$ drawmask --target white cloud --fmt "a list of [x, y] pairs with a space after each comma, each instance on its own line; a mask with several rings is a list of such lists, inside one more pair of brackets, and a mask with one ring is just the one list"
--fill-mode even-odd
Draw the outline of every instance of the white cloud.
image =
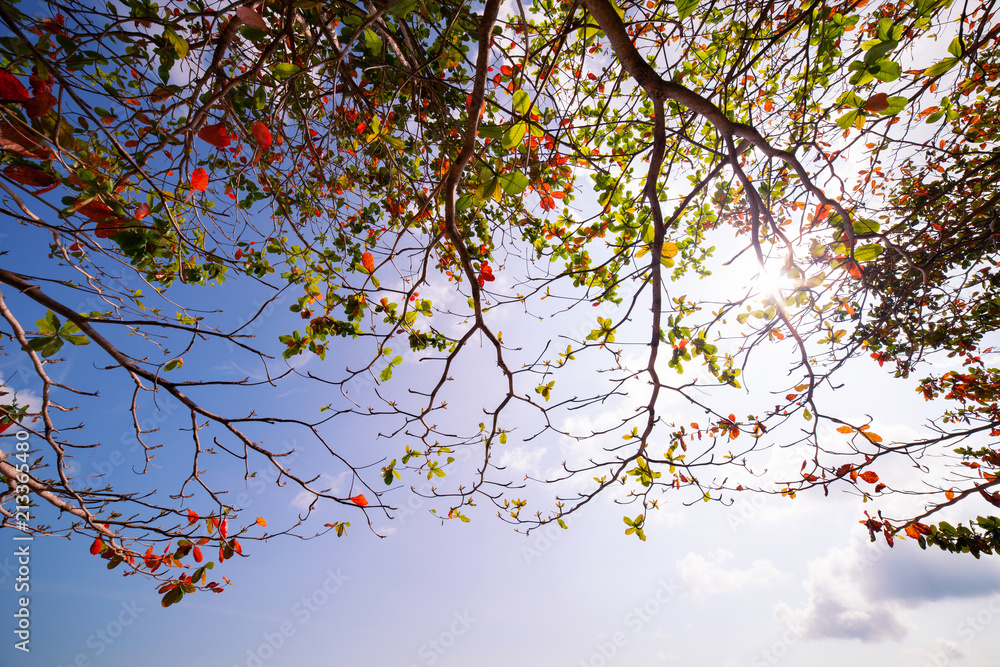
[[[831, 548], [826, 555], [809, 562], [809, 577], [803, 584], [810, 598], [804, 607], [795, 609], [781, 602], [774, 610], [779, 619], [806, 638], [817, 639], [835, 638], [859, 640], [863, 642], [901, 641], [912, 627], [906, 613], [907, 609], [942, 600], [980, 597], [1000, 584], [1000, 568], [990, 562], [973, 561], [932, 551], [924, 552], [909, 544], [899, 544], [893, 551], [881, 540], [875, 543], [859, 540], [845, 547]], [[945, 651], [957, 649], [947, 641], [941, 648]]]
[[691, 551], [683, 558], [677, 562], [677, 567], [686, 586], [696, 596], [727, 594], [754, 586], [765, 585], [780, 578], [781, 574], [769, 560], [756, 560], [746, 569], [726, 569], [725, 564], [733, 560], [735, 555], [724, 549], [718, 549], [705, 556]]
[[533, 474], [537, 473], [541, 466], [547, 450], [545, 447], [515, 447], [504, 450], [499, 458], [498, 465], [505, 468], [510, 472], [521, 474]]

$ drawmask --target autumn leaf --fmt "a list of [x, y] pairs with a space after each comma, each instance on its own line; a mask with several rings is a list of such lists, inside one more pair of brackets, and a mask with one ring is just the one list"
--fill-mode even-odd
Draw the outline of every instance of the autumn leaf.
[[257, 517], [256, 522], [260, 527], [266, 527], [266, 520], [262, 517]]
[[30, 97], [28, 92], [24, 85], [11, 73], [6, 69], [0, 69], [0, 102], [5, 102], [25, 103], [30, 101]]
[[3, 169], [3, 174], [11, 180], [22, 185], [34, 187], [46, 187], [55, 184], [57, 179], [48, 173], [34, 167], [13, 165], [9, 165]]
[[141, 220], [146, 217], [150, 214], [150, 207], [146, 204], [142, 204], [137, 207], [133, 215], [136, 220]]
[[9, 150], [24, 157], [39, 159], [45, 159], [51, 155], [51, 151], [28, 133], [27, 128], [7, 121], [0, 121], [0, 149]]
[[229, 146], [231, 142], [231, 136], [226, 127], [222, 124], [204, 126], [198, 133], [199, 138], [219, 148], [224, 148]]
[[203, 558], [202, 552], [199, 547], [195, 546], [192, 551], [194, 560], [198, 563], [202, 562]]
[[198, 167], [200, 168], [195, 169], [191, 176], [191, 189], [197, 191], [204, 191], [207, 189], [208, 181], [208, 175], [204, 168]]
[[90, 552], [92, 555], [96, 555], [100, 553], [103, 547], [103, 542], [100, 538], [96, 538], [90, 548]]
[[950, 489], [945, 492], [946, 500], [951, 501], [954, 499], [955, 495], [953, 489]]
[[236, 15], [247, 27], [266, 32], [268, 30], [268, 26], [259, 13], [250, 7], [243, 6], [235, 10]]
[[272, 145], [272, 139], [270, 131], [265, 124], [259, 121], [253, 123], [251, 129], [251, 133], [261, 151], [266, 150]]
[[875, 484], [879, 479], [878, 475], [872, 471], [866, 471], [859, 474], [859, 477], [866, 482], [871, 484]]
[[880, 112], [889, 108], [888, 95], [885, 93], [880, 93], [872, 95], [865, 103], [864, 110], [871, 112]]
[[228, 535], [228, 519], [224, 517], [220, 522], [218, 527], [220, 535], [223, 539], [227, 539]]
[[362, 254], [361, 262], [362, 260], [362, 265], [367, 272], [371, 273], [375, 268], [375, 264], [373, 255], [369, 251]]
[[854, 430], [852, 427], [848, 426], [844, 425], [846, 426], [841, 426], [837, 428], [837, 432], [844, 434], [849, 434], [853, 432]]
[[350, 498], [350, 500], [360, 507], [366, 507], [369, 503], [364, 494], [360, 494]]
[[40, 118], [49, 112], [57, 104], [57, 99], [52, 93], [45, 91], [39, 91], [35, 97], [24, 104], [25, 109], [27, 114], [30, 119], [36, 119]]
[[194, 524], [199, 520], [199, 516], [190, 508], [188, 511], [188, 518], [189, 524]]

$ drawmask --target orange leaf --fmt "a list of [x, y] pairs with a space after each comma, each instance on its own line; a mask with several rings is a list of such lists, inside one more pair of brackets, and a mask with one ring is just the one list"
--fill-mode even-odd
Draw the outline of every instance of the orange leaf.
[[261, 150], [266, 150], [272, 145], [272, 138], [269, 129], [261, 121], [257, 121], [252, 124], [251, 132], [254, 139], [257, 143]]
[[909, 524], [904, 529], [907, 536], [911, 537], [913, 539], [919, 539], [920, 535], [919, 531], [918, 531], [913, 524]]
[[854, 430], [852, 427], [848, 426], [841, 426], [837, 428], [837, 432], [844, 434], [848, 434], [853, 432]]
[[195, 546], [193, 549], [193, 556], [194, 560], [198, 563], [202, 562], [203, 558], [202, 552], [199, 547]]
[[365, 252], [362, 256], [362, 264], [365, 270], [370, 273], [374, 270], [375, 266], [373, 255], [369, 252]]
[[863, 433], [871, 442], [876, 443], [882, 442], [882, 437], [875, 433], [870, 431], [868, 431]]
[[948, 501], [950, 501], [954, 499], [955, 495], [953, 489], [950, 489], [945, 492], [945, 495]]
[[222, 539], [226, 539], [228, 536], [228, 519], [224, 517], [219, 524], [219, 532]]
[[103, 547], [103, 543], [100, 538], [96, 538], [90, 548], [90, 552], [92, 555], [96, 555], [100, 553]]
[[364, 507], [369, 504], [366, 498], [363, 494], [359, 494], [350, 498], [350, 500], [360, 507]]
[[875, 472], [871, 471], [865, 471], [859, 475], [861, 479], [869, 483], [873, 484], [879, 481], [879, 477]]
[[188, 511], [188, 516], [189, 524], [193, 524], [199, 520], [199, 516], [190, 508]]
[[203, 191], [207, 190], [208, 178], [207, 172], [201, 167], [195, 169], [191, 176], [191, 189], [197, 191]]
[[257, 517], [256, 522], [259, 526], [264, 527], [267, 525], [265, 519], [262, 517]]

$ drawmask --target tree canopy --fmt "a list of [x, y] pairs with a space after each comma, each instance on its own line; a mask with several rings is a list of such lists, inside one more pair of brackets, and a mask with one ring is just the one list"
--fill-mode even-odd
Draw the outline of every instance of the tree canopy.
[[[730, 502], [741, 493], [853, 493], [866, 503], [915, 496], [906, 515], [862, 514], [873, 539], [902, 537], [977, 556], [1000, 548], [997, 488], [1000, 372], [991, 343], [1000, 315], [998, 228], [1000, 27], [993, 2], [657, 1], [576, 0], [471, 4], [445, 1], [185, 3], [0, 2], [0, 134], [4, 243], [0, 249], [0, 308], [4, 382], [2, 525], [40, 534], [83, 534], [109, 565], [159, 577], [166, 606], [199, 589], [223, 590], [206, 570], [242, 552], [241, 542], [284, 534], [344, 533], [354, 520], [398, 513], [400, 488], [431, 496], [441, 517], [466, 521], [484, 504], [524, 530], [567, 518], [601, 495], [623, 503], [626, 533], [644, 539], [645, 515], [664, 502]], [[896, 376], [900, 392], [919, 391], [941, 413], [912, 419], [915, 437], [898, 440], [876, 434], [877, 401], [866, 418], [837, 412], [832, 394], [860, 367]], [[182, 456], [186, 471], [153, 490], [136, 477], [78, 475], [75, 460], [118, 446], [95, 434], [95, 420], [113, 420], [133, 449], [120, 455], [134, 472], [154, 475], [159, 455]], [[245, 513], [235, 493], [263, 465], [264, 475], [312, 498], [308, 510], [287, 526]], [[543, 452], [548, 445], [564, 457], [545, 479], [517, 477], [502, 464], [516, 447]], [[302, 383], [315, 388], [296, 415], [270, 411], [271, 397]], [[370, 421], [384, 438], [368, 449], [344, 446], [337, 430]], [[349, 491], [333, 489], [300, 452], [326, 456], [322, 470], [348, 474]], [[339, 520], [316, 527], [307, 520], [323, 504], [337, 506]], [[776, 448], [786, 448], [796, 468], [768, 470], [765, 463]], [[954, 526], [933, 517], [960, 502], [969, 524]], [[99, 396], [110, 385], [130, 387], [125, 408]], [[187, 423], [159, 429], [165, 409]], [[206, 362], [231, 359], [245, 378]], [[52, 522], [23, 522], [27, 508]], [[899, 476], [897, 460], [919, 473]]]

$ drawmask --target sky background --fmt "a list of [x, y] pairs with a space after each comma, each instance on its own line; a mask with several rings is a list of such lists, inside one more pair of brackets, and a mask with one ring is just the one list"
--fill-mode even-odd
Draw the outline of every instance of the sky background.
[[[763, 494], [737, 498], [732, 506], [696, 503], [688, 508], [669, 495], [647, 519], [645, 543], [624, 534], [623, 513], [638, 513], [602, 497], [571, 517], [568, 531], [552, 526], [521, 536], [485, 503], [466, 511], [472, 522], [442, 521], [429, 511], [443, 506], [406, 490], [410, 483], [426, 493], [418, 477], [385, 495], [397, 508], [393, 521], [373, 510], [370, 531], [361, 512], [321, 505], [309, 525], [349, 519], [353, 525], [341, 539], [330, 533], [308, 541], [283, 536], [260, 542], [244, 540], [244, 554], [212, 572], [233, 582], [221, 595], [200, 592], [165, 610], [151, 580], [122, 576], [88, 553], [89, 540], [35, 539], [31, 544], [31, 654], [13, 649], [16, 606], [16, 543], [12, 531], [0, 531], [0, 664], [30, 667], [164, 665], [193, 667], [318, 666], [505, 666], [515, 664], [575, 667], [686, 665], [737, 667], [796, 665], [892, 664], [902, 667], [995, 667], [1000, 614], [1000, 559], [921, 550], [911, 541], [869, 543], [859, 498], [838, 492], [801, 494], [793, 500]], [[134, 474], [144, 461], [128, 436], [129, 387], [91, 347], [66, 350], [67, 362], [51, 367], [58, 377], [101, 392], [101, 399], [81, 403], [85, 439], [105, 446], [77, 455], [73, 472], [173, 494], [191, 453], [183, 413], [166, 398], [142, 407], [164, 444], [145, 477]], [[860, 421], [874, 414], [873, 429], [887, 439], [907, 439], [940, 410], [921, 401], [911, 386], [869, 362], [840, 377], [846, 388], [824, 396], [837, 413]], [[208, 473], [212, 483], [231, 490], [242, 526], [264, 516], [270, 527], [286, 526], [305, 510], [311, 498], [274, 482], [257, 460], [250, 467], [263, 473], [247, 482], [231, 462]], [[314, 418], [320, 405], [337, 400], [336, 391], [294, 377], [277, 391], [199, 395], [221, 411], [240, 413], [264, 400], [273, 412]], [[528, 425], [498, 454], [511, 480], [551, 475], [564, 457], [585, 457], [589, 446], [556, 439], [524, 443]], [[400, 456], [404, 443], [379, 437], [386, 425], [372, 420], [345, 419], [327, 434], [337, 449], [365, 462]], [[476, 423], [491, 367], [487, 348], [471, 347], [448, 394], [454, 420]], [[292, 430], [272, 429], [260, 434], [277, 451], [297, 450], [296, 469], [314, 473], [338, 493], [352, 494], [351, 478]], [[540, 323], [515, 318], [516, 310], [492, 312], [490, 321], [510, 341], [569, 331], [582, 338], [594, 325], [590, 308]], [[3, 267], [30, 274], [46, 260], [48, 239], [37, 231], [1, 221], [0, 239]], [[218, 288], [190, 290], [179, 295], [235, 319], [247, 319], [261, 306], [262, 292], [231, 284]], [[259, 378], [259, 369], [229, 346], [210, 344], [187, 358], [183, 373]], [[757, 355], [745, 380], [747, 405], [783, 381], [787, 350]], [[248, 331], [276, 347], [277, 335], [302, 326], [288, 296]], [[355, 345], [339, 342], [326, 361], [303, 357], [293, 361], [299, 371], [334, 374], [357, 360]], [[631, 406], [626, 399], [611, 408], [593, 408], [571, 417], [578, 431], [611, 423]], [[14, 354], [0, 358], [0, 376], [30, 401], [35, 388]], [[773, 447], [756, 459], [761, 469], [796, 471], [803, 455]], [[880, 476], [902, 485], [920, 480], [905, 460], [878, 469]], [[465, 302], [439, 283], [421, 292], [441, 308]], [[4, 289], [4, 296], [28, 323], [45, 314]], [[395, 379], [401, 386], [428, 376], [420, 365], [403, 363]], [[956, 520], [990, 508], [974, 500], [938, 518]], [[686, 407], [668, 396], [658, 407], [686, 422]], [[733, 284], [722, 278], [699, 287], [712, 296]], [[878, 506], [903, 512], [915, 502], [896, 498]], [[497, 292], [514, 285], [503, 271], [497, 271]], [[0, 447], [10, 453], [14, 440], [3, 437]], [[462, 319], [439, 325], [458, 330]], [[98, 307], [81, 301], [78, 311]]]
[[[105, 562], [88, 554], [89, 540], [37, 539], [31, 543], [31, 655], [13, 650], [16, 564], [12, 531], [5, 531], [0, 548], [0, 603], [6, 617], [0, 663], [29, 666], [165, 664], [223, 667], [264, 665], [507, 665], [512, 663], [576, 666], [701, 664], [727, 667], [787, 664], [842, 665], [849, 660], [917, 667], [948, 665], [995, 667], [995, 634], [1000, 625], [1000, 563], [920, 549], [910, 541], [871, 543], [860, 521], [864, 507], [854, 495], [803, 493], [793, 500], [761, 495], [738, 498], [732, 507], [699, 503], [686, 508], [668, 495], [660, 510], [649, 513], [644, 543], [624, 534], [622, 513], [637, 514], [603, 497], [572, 517], [567, 531], [551, 526], [525, 536], [516, 533], [485, 503], [466, 512], [473, 522], [441, 521], [429, 511], [442, 506], [398, 487], [385, 498], [399, 508], [392, 521], [372, 511], [372, 532], [359, 512], [321, 506], [310, 525], [348, 519], [353, 525], [344, 538], [328, 534], [309, 541], [284, 536], [263, 542], [244, 541], [246, 558], [233, 559], [212, 573], [233, 580], [223, 594], [197, 593], [164, 610], [152, 581], [105, 570]], [[109, 445], [77, 456], [77, 474], [109, 473], [108, 480], [174, 490], [190, 449], [189, 436], [170, 431], [183, 423], [183, 413], [166, 400], [142, 413], [162, 429], [164, 445], [145, 478], [131, 471], [142, 464], [141, 452], [129, 444], [126, 416], [129, 387], [88, 357], [95, 346], [72, 349], [73, 359], [52, 368], [65, 378], [102, 391], [100, 401], [81, 408], [88, 436]], [[887, 438], [906, 438], [931, 413], [912, 389], [871, 364], [861, 364], [835, 398], [844, 415], [878, 414], [872, 428]], [[235, 494], [242, 526], [263, 515], [271, 527], [291, 523], [311, 500], [263, 473], [246, 483], [230, 463], [209, 477]], [[524, 443], [514, 436], [501, 454], [511, 479], [552, 474], [554, 463], [575, 446], [566, 442]], [[403, 444], [377, 437], [378, 421], [340, 421], [332, 443], [355, 455], [398, 456]], [[302, 451], [293, 464], [322, 475], [336, 492], [351, 493], [350, 478], [294, 435], [270, 430], [268, 444]], [[314, 384], [296, 379], [266, 397], [272, 410], [308, 415], [329, 400]], [[25, 228], [4, 227], [5, 265], [27, 272], [46, 253], [40, 237]], [[255, 296], [232, 284], [191, 293], [237, 317], [256, 311]], [[202, 357], [188, 358], [185, 371], [245, 376], [238, 357], [209, 347]], [[254, 332], [263, 340], [297, 324], [281, 303]], [[769, 470], [797, 469], [801, 455], [774, 447], [757, 461]], [[0, 371], [30, 399], [13, 355], [2, 360]], [[879, 474], [900, 481], [917, 476], [902, 460]], [[572, 417], [579, 427], [609, 418], [603, 409]], [[248, 403], [226, 398], [216, 406], [237, 412], [248, 410]], [[472, 350], [468, 373], [485, 372], [488, 367]], [[318, 359], [301, 358], [299, 370], [324, 371]], [[347, 351], [327, 359], [330, 366], [352, 362]], [[10, 304], [28, 306], [4, 290]], [[978, 509], [969, 502], [959, 519]], [[662, 409], [682, 411], [667, 399]], [[458, 376], [458, 394], [469, 389]], [[413, 370], [403, 364], [400, 380]]]

